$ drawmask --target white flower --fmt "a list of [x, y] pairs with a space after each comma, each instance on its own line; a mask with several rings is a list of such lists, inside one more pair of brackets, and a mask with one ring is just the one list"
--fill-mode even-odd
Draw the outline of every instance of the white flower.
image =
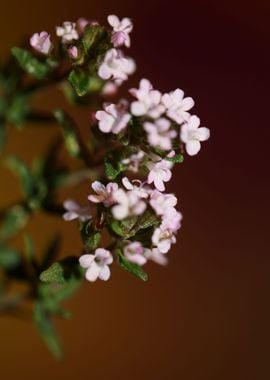
[[172, 139], [176, 137], [177, 136], [177, 132], [175, 130], [171, 130], [170, 127], [171, 127], [171, 123], [168, 119], [162, 118], [160, 118], [153, 123], [149, 122], [145, 122], [143, 126], [145, 131], [147, 132], [147, 137], [148, 141], [151, 146], [158, 147], [164, 150], [171, 150], [172, 148]]
[[164, 159], [157, 162], [150, 162], [148, 165], [149, 170], [148, 179], [148, 184], [154, 183], [155, 187], [161, 192], [165, 190], [164, 182], [168, 182], [171, 179], [172, 175], [171, 169], [172, 167], [172, 163]]
[[162, 102], [166, 108], [167, 110], [167, 116], [169, 117], [177, 123], [180, 124], [187, 120], [189, 118], [190, 114], [188, 111], [194, 106], [194, 102], [192, 98], [190, 97], [184, 98], [184, 92], [180, 89], [179, 88], [174, 91], [169, 93], [164, 94], [162, 97]]
[[169, 208], [163, 215], [162, 218], [162, 222], [160, 226], [161, 229], [164, 230], [170, 230], [170, 231], [175, 233], [176, 231], [180, 229], [181, 225], [182, 218], [183, 218], [182, 214], [172, 207], [173, 208]]
[[153, 89], [152, 85], [148, 79], [142, 79], [139, 85], [139, 89], [130, 89], [130, 93], [138, 100], [131, 103], [131, 113], [135, 116], [140, 116], [147, 115], [155, 119], [160, 117], [165, 111], [165, 107], [161, 103], [161, 93], [158, 91]]
[[88, 281], [95, 282], [98, 278], [104, 281], [108, 280], [110, 276], [110, 270], [109, 265], [113, 263], [113, 258], [111, 252], [107, 250], [102, 248], [97, 248], [94, 254], [86, 254], [80, 257], [79, 262], [82, 268], [86, 269], [85, 277]]
[[144, 185], [140, 180], [136, 180], [136, 179], [131, 181], [126, 177], [125, 176], [122, 180], [122, 182], [124, 186], [127, 190], [133, 191], [139, 198], [148, 198], [149, 193], [149, 189], [144, 187]]
[[113, 193], [113, 197], [114, 201], [118, 204], [112, 207], [112, 213], [115, 219], [122, 220], [130, 216], [139, 215], [140, 215], [145, 211], [146, 207], [146, 203], [139, 197], [138, 196], [136, 192], [132, 191], [128, 191], [126, 192], [122, 189], [118, 189]]
[[89, 195], [88, 198], [91, 202], [96, 203], [102, 203], [107, 207], [108, 207], [114, 203], [113, 196], [113, 192], [117, 190], [118, 188], [118, 184], [116, 183], [111, 182], [106, 185], [106, 188], [100, 181], [96, 181], [92, 183], [92, 187], [93, 189], [96, 193], [96, 195]]
[[30, 45], [37, 51], [41, 53], [46, 55], [50, 52], [52, 48], [52, 44], [50, 39], [50, 35], [45, 31], [42, 32], [33, 34], [31, 38], [30, 39]]
[[65, 43], [69, 43], [73, 41], [73, 40], [77, 40], [79, 37], [78, 33], [76, 29], [76, 24], [72, 22], [67, 21], [65, 22], [64, 22], [62, 26], [57, 26], [56, 29], [56, 33], [58, 37], [62, 37], [62, 42]]
[[156, 190], [155, 190], [151, 193], [150, 198], [150, 204], [151, 206], [155, 211], [157, 215], [163, 215], [169, 212], [169, 210], [170, 210], [176, 206], [177, 202], [177, 198], [172, 194], [165, 194], [160, 192]]
[[122, 160], [122, 162], [123, 164], [128, 165], [128, 170], [132, 171], [136, 173], [138, 172], [139, 168], [140, 165], [145, 155], [143, 151], [139, 151], [138, 153], [135, 153], [131, 155], [131, 156], [127, 158]]
[[150, 260], [160, 265], [167, 265], [168, 261], [168, 260], [165, 254], [160, 252], [158, 248], [154, 248], [152, 249], [145, 249], [144, 254], [146, 259], [149, 260]]
[[65, 201], [63, 205], [66, 210], [66, 211], [63, 215], [63, 219], [66, 221], [71, 221], [77, 219], [78, 219], [83, 222], [87, 221], [87, 220], [91, 219], [92, 216], [90, 212], [91, 210], [89, 206], [82, 206], [74, 200], [69, 199]]
[[111, 133], [117, 134], [121, 132], [122, 130], [126, 128], [131, 118], [130, 114], [126, 112], [126, 104], [122, 102], [117, 105], [112, 104], [105, 106], [105, 111], [97, 111], [95, 115], [97, 120], [99, 121], [99, 129], [104, 133], [108, 133], [113, 132]]
[[144, 249], [141, 243], [136, 241], [129, 244], [124, 247], [124, 254], [127, 259], [131, 262], [135, 263], [141, 266], [145, 264], [147, 261], [146, 257], [144, 255]]
[[130, 19], [128, 18], [124, 18], [120, 21], [118, 17], [114, 15], [109, 15], [107, 19], [109, 24], [113, 27], [112, 42], [116, 48], [117, 47], [123, 45], [127, 46], [125, 47], [130, 47], [130, 38], [129, 34], [132, 30], [133, 29], [133, 25]]
[[160, 228], [156, 228], [153, 234], [152, 239], [152, 243], [158, 248], [161, 253], [166, 253], [170, 250], [171, 246], [172, 243], [173, 245], [176, 241], [176, 239], [171, 230], [163, 230]]
[[199, 151], [201, 147], [201, 146], [200, 142], [205, 141], [210, 138], [210, 130], [207, 128], [203, 127], [199, 128], [200, 123], [200, 119], [196, 116], [191, 116], [188, 121], [184, 124], [182, 125], [180, 134], [180, 138], [186, 145], [186, 150], [189, 155], [196, 155]]
[[133, 59], [125, 57], [123, 57], [120, 51], [115, 49], [110, 49], [105, 55], [104, 59], [98, 70], [98, 74], [102, 79], [106, 80], [111, 79], [115, 80], [122, 81], [126, 80], [135, 70], [135, 63]]

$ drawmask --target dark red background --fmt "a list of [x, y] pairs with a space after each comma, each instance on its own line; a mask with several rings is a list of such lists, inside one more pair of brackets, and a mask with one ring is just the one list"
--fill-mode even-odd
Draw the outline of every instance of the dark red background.
[[[2, 58], [6, 56], [9, 48], [17, 43], [21, 36], [45, 29], [50, 31], [63, 20], [75, 20], [82, 15], [104, 21], [107, 14], [113, 13], [133, 18], [135, 26], [131, 53], [137, 60], [138, 68], [136, 76], [131, 78], [130, 85], [135, 85], [140, 77], [147, 77], [163, 92], [180, 86], [196, 100], [195, 112], [201, 117], [203, 124], [211, 129], [211, 137], [197, 157], [187, 159], [183, 165], [176, 168], [170, 190], [177, 193], [184, 216], [184, 223], [178, 237], [178, 243], [170, 253], [170, 264], [166, 269], [149, 264], [150, 281], [145, 284], [115, 268], [110, 283], [86, 284], [70, 305], [75, 317], [70, 321], [58, 323], [65, 344], [66, 356], [64, 362], [56, 363], [42, 344], [31, 325], [6, 318], [0, 318], [0, 378], [4, 380], [22, 379], [109, 379], [262, 380], [270, 379], [269, 321], [270, 266], [268, 230], [269, 220], [269, 31], [270, 2], [260, 0], [253, 2], [225, 0], [219, 1], [210, 0], [168, 1], [51, 1], [42, 2], [26, 0], [1, 3], [0, 29]], [[44, 145], [46, 130], [38, 131], [27, 131], [19, 135], [14, 133], [9, 150], [29, 157]], [[54, 227], [59, 225], [56, 221], [37, 218], [40, 223], [33, 227], [37, 241], [42, 245]], [[12, 197], [12, 190], [16, 183], [4, 170], [1, 181], [0, 200], [3, 204]], [[77, 246], [72, 237], [67, 237], [64, 248], [67, 254], [75, 251]], [[65, 232], [76, 235], [73, 225], [64, 225]]]

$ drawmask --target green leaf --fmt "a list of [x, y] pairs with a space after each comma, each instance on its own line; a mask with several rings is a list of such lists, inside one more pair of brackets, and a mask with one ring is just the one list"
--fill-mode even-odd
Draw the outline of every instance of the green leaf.
[[37, 328], [41, 336], [48, 347], [55, 357], [59, 359], [63, 356], [61, 345], [59, 341], [59, 339], [52, 321], [49, 315], [41, 303], [37, 303], [34, 310], [34, 320]]
[[18, 205], [11, 207], [11, 209], [5, 214], [0, 230], [0, 240], [4, 240], [9, 238], [17, 234], [17, 232], [23, 228], [26, 224], [29, 218], [29, 214], [25, 207]]
[[80, 148], [74, 128], [75, 128], [76, 130], [77, 126], [73, 127], [74, 126], [74, 122], [64, 111], [60, 110], [54, 110], [54, 115], [56, 119], [59, 123], [61, 125], [64, 137], [66, 149], [67, 149], [71, 156], [76, 157], [78, 157], [80, 153]]
[[180, 154], [176, 154], [175, 156], [171, 157], [165, 157], [165, 160], [175, 163], [182, 163], [184, 159], [184, 156]]
[[81, 270], [79, 264], [78, 257], [69, 257], [61, 261], [53, 264], [47, 269], [41, 273], [39, 278], [42, 282], [47, 283], [64, 284], [69, 282], [71, 278], [81, 278]]
[[8, 247], [1, 245], [0, 246], [0, 268], [8, 269], [12, 269], [16, 267], [20, 264], [21, 259], [20, 254], [16, 251]]
[[146, 281], [148, 280], [148, 276], [146, 272], [144, 272], [142, 268], [138, 265], [127, 260], [123, 254], [118, 249], [117, 253], [119, 260], [120, 266], [127, 271], [140, 279], [144, 281]]
[[160, 220], [155, 213], [151, 210], [146, 210], [146, 212], [141, 216], [139, 218], [136, 224], [136, 229], [137, 231], [141, 229], [146, 229], [160, 223]]
[[99, 25], [89, 25], [85, 28], [84, 33], [82, 38], [82, 42], [85, 52], [88, 53], [95, 46], [99, 43], [101, 39], [103, 39], [107, 37], [107, 32], [105, 28]]
[[12, 54], [16, 59], [22, 69], [32, 76], [39, 79], [45, 78], [48, 74], [50, 69], [48, 65], [47, 64], [42, 62], [37, 59], [28, 51], [24, 49], [16, 47], [15, 47], [11, 49], [12, 53]]
[[70, 72], [68, 79], [78, 96], [82, 96], [86, 95], [89, 91], [91, 87], [91, 79], [89, 73], [84, 72], [83, 70], [75, 69]]
[[6, 120], [12, 124], [14, 124], [19, 127], [21, 126], [21, 125], [24, 121], [26, 117], [29, 112], [30, 108], [28, 104], [28, 98], [22, 95], [18, 95], [13, 98], [11, 103], [8, 108], [6, 114]]
[[98, 246], [100, 242], [101, 238], [101, 234], [98, 232], [92, 234], [86, 238], [85, 243], [87, 249], [91, 251], [94, 251]]
[[119, 174], [125, 170], [126, 170], [126, 165], [120, 164], [122, 163], [120, 161], [116, 162], [110, 154], [105, 156], [104, 161], [105, 169], [105, 173], [108, 179], [110, 180], [114, 180]]
[[21, 181], [21, 183], [22, 189], [27, 198], [30, 198], [32, 196], [34, 185], [33, 175], [29, 169], [25, 164], [25, 163], [18, 158], [19, 157], [14, 157], [11, 157], [7, 158], [6, 163], [9, 168], [14, 172], [14, 174], [18, 176]]

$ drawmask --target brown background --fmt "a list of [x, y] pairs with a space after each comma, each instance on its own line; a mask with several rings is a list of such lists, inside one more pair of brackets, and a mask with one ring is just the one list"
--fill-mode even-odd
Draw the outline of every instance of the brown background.
[[[0, 18], [1, 56], [5, 57], [10, 47], [17, 43], [22, 33], [29, 34], [44, 29], [52, 31], [54, 26], [64, 20], [74, 20], [83, 15], [105, 21], [105, 15], [112, 13], [133, 17], [135, 25], [131, 54], [137, 59], [138, 67], [137, 75], [130, 80], [133, 86], [141, 76], [149, 78], [163, 91], [179, 86], [196, 99], [195, 112], [201, 117], [203, 124], [211, 129], [211, 141], [204, 143], [201, 155], [186, 160], [184, 165], [176, 168], [170, 190], [177, 192], [184, 215], [184, 223], [178, 238], [178, 243], [170, 253], [170, 264], [166, 269], [149, 264], [150, 281], [145, 284], [115, 268], [110, 283], [86, 284], [79, 294], [69, 305], [74, 314], [72, 321], [58, 323], [65, 345], [66, 356], [64, 361], [59, 363], [53, 360], [30, 324], [6, 318], [0, 318], [0, 380], [35, 379], [112, 379], [263, 380], [270, 379], [269, 321], [270, 261], [266, 226], [269, 219], [269, 24], [270, 6], [268, 1], [258, 0], [253, 2], [225, 0], [219, 1], [180, 0], [175, 3], [162, 1], [42, 1], [2, 1]], [[13, 143], [8, 150], [29, 157], [40, 149], [51, 136], [43, 129], [39, 131], [31, 129], [20, 135], [13, 133]], [[40, 223], [33, 226], [36, 239], [41, 246], [58, 223], [52, 218], [48, 220], [37, 218]], [[1, 176], [0, 204], [15, 198], [15, 182], [4, 170]], [[76, 252], [76, 239], [66, 238], [64, 248], [67, 254]], [[75, 236], [74, 225], [62, 227]]]

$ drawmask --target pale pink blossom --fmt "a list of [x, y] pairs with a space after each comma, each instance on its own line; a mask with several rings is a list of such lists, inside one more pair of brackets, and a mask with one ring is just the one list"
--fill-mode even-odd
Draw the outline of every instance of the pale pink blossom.
[[143, 125], [144, 129], [147, 133], [147, 138], [150, 145], [165, 150], [171, 150], [172, 148], [172, 139], [173, 139], [177, 136], [177, 132], [174, 130], [170, 129], [171, 127], [171, 123], [168, 119], [164, 118], [161, 118], [157, 120], [156, 119], [155, 123], [149, 122], [145, 122]]
[[150, 198], [150, 203], [151, 207], [155, 210], [156, 214], [160, 216], [166, 214], [170, 210], [176, 206], [177, 202], [177, 198], [172, 194], [168, 194], [162, 193], [156, 190], [155, 190], [151, 193]]
[[162, 96], [160, 92], [156, 90], [154, 90], [150, 81], [146, 79], [141, 79], [139, 86], [139, 90], [134, 88], [130, 89], [130, 93], [138, 100], [131, 103], [131, 113], [135, 116], [141, 116], [146, 115], [151, 117], [155, 119], [160, 117], [165, 111], [165, 106], [161, 102], [161, 98]]
[[102, 95], [109, 96], [115, 95], [117, 93], [118, 89], [119, 86], [115, 82], [111, 81], [107, 81], [103, 87], [102, 90]]
[[62, 42], [65, 43], [69, 43], [75, 40], [78, 40], [79, 36], [79, 35], [76, 29], [76, 24], [72, 22], [67, 21], [63, 23], [62, 26], [57, 26], [56, 29], [56, 34], [57, 36], [62, 38]]
[[135, 263], [141, 266], [145, 264], [147, 261], [146, 257], [144, 255], [144, 249], [141, 243], [136, 241], [131, 243], [130, 243], [124, 247], [124, 254], [127, 259], [131, 262]]
[[68, 53], [70, 58], [75, 59], [79, 58], [78, 57], [78, 48], [76, 46], [72, 46], [68, 48]]
[[114, 192], [113, 193], [113, 198], [116, 204], [112, 208], [112, 213], [115, 219], [122, 220], [128, 217], [136, 215], [140, 215], [145, 211], [146, 207], [147, 207], [145, 202], [133, 191], [124, 191], [123, 189], [119, 189]]
[[63, 215], [63, 219], [66, 221], [71, 221], [77, 219], [78, 219], [83, 222], [84, 222], [91, 219], [92, 215], [91, 214], [91, 210], [90, 206], [83, 206], [81, 205], [77, 202], [71, 199], [69, 199], [65, 201], [63, 205], [66, 211]]
[[162, 102], [166, 108], [166, 112], [167, 116], [177, 123], [180, 124], [189, 119], [190, 114], [188, 111], [194, 106], [194, 102], [192, 98], [190, 97], [184, 98], [184, 92], [180, 89], [179, 88], [174, 91], [167, 93], [162, 96]]
[[127, 47], [130, 47], [130, 37], [129, 35], [133, 28], [133, 24], [129, 18], [124, 18], [120, 21], [118, 17], [114, 15], [109, 15], [107, 19], [109, 24], [113, 27], [112, 40], [113, 46], [118, 47], [124, 45]]
[[108, 280], [110, 276], [110, 270], [109, 265], [113, 263], [113, 258], [111, 252], [107, 250], [102, 248], [97, 248], [94, 254], [88, 254], [82, 255], [79, 259], [80, 266], [86, 270], [85, 274], [85, 278], [89, 281], [93, 282], [97, 280], [98, 278], [104, 281]]
[[164, 266], [168, 264], [168, 260], [165, 254], [160, 252], [158, 248], [155, 248], [151, 249], [145, 249], [144, 254], [145, 258], [148, 260], [150, 260], [160, 265], [162, 265]]
[[52, 44], [50, 39], [50, 35], [45, 31], [40, 32], [42, 33], [34, 33], [30, 39], [30, 45], [37, 51], [41, 53], [46, 55], [49, 54], [52, 48]]
[[149, 194], [149, 188], [145, 188], [144, 184], [139, 180], [135, 179], [131, 181], [126, 177], [125, 176], [122, 180], [122, 182], [124, 186], [127, 190], [132, 191], [140, 198], [148, 198]]
[[139, 167], [145, 155], [143, 151], [139, 151], [139, 152], [133, 154], [129, 157], [125, 159], [122, 160], [122, 163], [126, 165], [128, 165], [128, 170], [129, 170], [136, 173], [139, 171]]
[[172, 163], [164, 159], [157, 162], [150, 162], [148, 165], [149, 170], [148, 179], [148, 184], [154, 183], [156, 189], [162, 192], [166, 189], [165, 188], [164, 182], [168, 182], [171, 179], [172, 175], [171, 169], [172, 167]]
[[135, 63], [133, 59], [125, 57], [123, 57], [120, 51], [113, 48], [108, 51], [105, 55], [104, 59], [100, 66], [98, 70], [98, 74], [102, 79], [106, 80], [111, 79], [120, 81], [120, 82], [128, 79], [128, 75], [131, 75], [135, 70]]
[[160, 226], [161, 229], [164, 230], [169, 230], [174, 233], [179, 230], [181, 226], [181, 222], [183, 217], [181, 213], [174, 208], [172, 207], [170, 208], [168, 208], [162, 217], [162, 222]]
[[172, 243], [173, 245], [176, 241], [176, 239], [172, 231], [168, 230], [164, 230], [159, 227], [157, 228], [156, 228], [152, 236], [152, 241], [153, 245], [157, 247], [161, 253], [166, 253], [170, 250]]
[[200, 150], [201, 146], [200, 142], [205, 141], [210, 138], [210, 131], [208, 128], [202, 127], [199, 128], [200, 123], [200, 119], [196, 116], [195, 115], [190, 117], [188, 121], [184, 124], [183, 124], [181, 128], [180, 137], [181, 141], [185, 143], [186, 145], [186, 150], [188, 154], [192, 156], [197, 154]]
[[96, 181], [92, 183], [92, 189], [97, 193], [94, 195], [89, 195], [88, 197], [89, 201], [90, 201], [94, 203], [102, 203], [107, 207], [111, 206], [114, 202], [113, 198], [113, 194], [118, 188], [118, 184], [112, 182], [108, 183], [105, 187], [100, 181]]
[[105, 106], [105, 111], [101, 110], [102, 111], [97, 111], [95, 115], [97, 120], [99, 121], [99, 129], [104, 133], [108, 133], [113, 132], [111, 133], [117, 134], [121, 132], [122, 130], [126, 128], [132, 116], [126, 111], [126, 104], [122, 102], [118, 104], [112, 104]]
[[86, 27], [90, 24], [90, 21], [87, 19], [83, 17], [82, 17], [78, 19], [76, 23], [76, 28], [79, 34], [81, 35], [84, 31]]

